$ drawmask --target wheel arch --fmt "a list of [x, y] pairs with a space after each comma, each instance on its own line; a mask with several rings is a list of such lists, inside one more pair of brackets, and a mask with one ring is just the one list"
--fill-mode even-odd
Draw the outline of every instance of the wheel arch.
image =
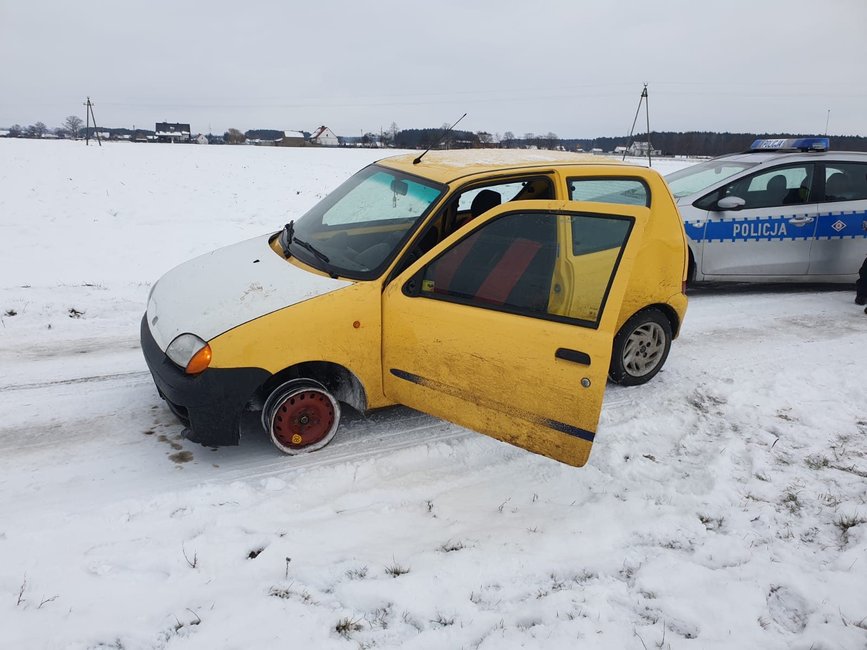
[[693, 249], [694, 248], [690, 245], [686, 248], [688, 248], [688, 257], [687, 278], [687, 283], [691, 283], [695, 282], [696, 278], [697, 268], [695, 255]]
[[295, 379], [312, 379], [322, 384], [338, 401], [343, 402], [360, 412], [365, 412], [367, 408], [367, 397], [363, 384], [353, 372], [340, 364], [324, 361], [307, 361], [288, 367], [271, 376], [257, 391], [253, 401], [263, 406], [271, 392], [286, 382]]
[[663, 303], [654, 303], [643, 307], [634, 313], [627, 319], [624, 321], [624, 325], [630, 320], [636, 316], [651, 309], [655, 309], [663, 313], [663, 314], [670, 323], [672, 334], [672, 339], [677, 338], [681, 322], [677, 312], [670, 305]]

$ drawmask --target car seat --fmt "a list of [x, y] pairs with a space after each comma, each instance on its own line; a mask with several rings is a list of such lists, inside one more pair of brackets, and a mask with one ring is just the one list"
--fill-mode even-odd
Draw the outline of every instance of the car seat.
[[781, 174], [777, 174], [768, 181], [766, 193], [766, 201], [768, 205], [777, 205], [783, 203], [784, 200], [788, 192], [787, 185], [787, 180], [785, 176]]
[[848, 195], [850, 183], [845, 174], [841, 172], [835, 172], [826, 180], [825, 200], [834, 201], [848, 200]]

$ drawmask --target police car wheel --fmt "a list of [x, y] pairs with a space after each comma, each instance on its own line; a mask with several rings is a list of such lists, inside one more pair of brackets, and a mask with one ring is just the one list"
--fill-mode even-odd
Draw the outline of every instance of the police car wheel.
[[663, 366], [670, 350], [672, 335], [671, 325], [666, 316], [657, 309], [647, 309], [632, 316], [623, 326], [614, 339], [611, 362], [609, 370], [609, 378], [616, 383], [629, 386], [644, 384], [654, 377]]
[[286, 382], [273, 391], [266, 402], [263, 412], [263, 422], [274, 445], [284, 453], [294, 455], [318, 450], [328, 444], [334, 436], [338, 428], [341, 414], [339, 403], [323, 385], [313, 380], [300, 379]]

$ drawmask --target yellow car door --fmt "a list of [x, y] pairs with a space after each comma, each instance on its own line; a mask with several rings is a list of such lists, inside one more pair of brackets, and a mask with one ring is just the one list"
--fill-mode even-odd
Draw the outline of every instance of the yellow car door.
[[[646, 207], [558, 201], [510, 202], [488, 212], [444, 240], [390, 283], [383, 292], [383, 383], [386, 394], [391, 400], [576, 467], [587, 462], [598, 424], [618, 314], [649, 214]], [[573, 243], [602, 233], [606, 241], [585, 257]]]

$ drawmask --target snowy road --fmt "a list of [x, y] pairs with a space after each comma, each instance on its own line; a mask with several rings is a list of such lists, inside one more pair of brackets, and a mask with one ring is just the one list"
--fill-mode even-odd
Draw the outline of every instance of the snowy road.
[[[361, 153], [116, 145], [96, 154], [59, 143], [0, 143], [0, 194], [0, 647], [31, 649], [260, 648], [786, 648], [822, 650], [867, 647], [867, 381], [867, 316], [852, 304], [852, 291], [704, 291], [692, 296], [684, 329], [663, 372], [646, 387], [609, 387], [596, 444], [585, 469], [573, 469], [401, 407], [349, 418], [330, 447], [304, 457], [280, 457], [262, 435], [248, 434], [239, 447], [213, 450], [189, 443], [155, 392], [138, 349], [137, 331], [150, 282], [175, 261], [280, 223], [288, 206], [300, 210], [363, 163]], [[57, 236], [45, 242], [39, 220], [50, 220]], [[155, 200], [147, 179], [157, 179], [162, 194]], [[207, 186], [205, 169], [225, 182]]]

